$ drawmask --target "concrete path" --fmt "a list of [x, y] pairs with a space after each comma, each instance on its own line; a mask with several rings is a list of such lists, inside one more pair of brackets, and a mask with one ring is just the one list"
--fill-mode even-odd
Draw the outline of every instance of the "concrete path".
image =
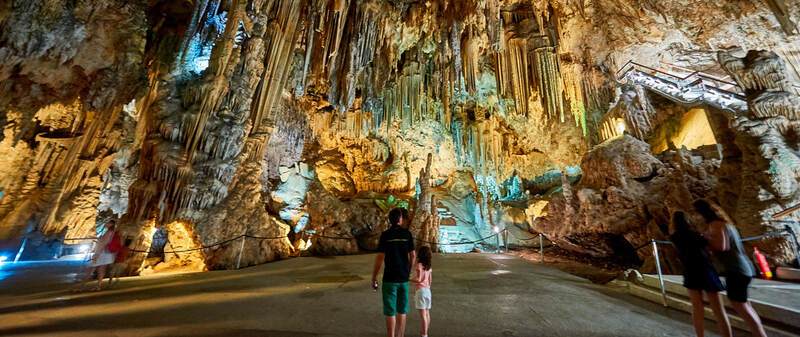
[[[8, 274], [0, 282], [0, 336], [24, 335], [47, 336], [311, 336], [382, 336], [384, 330], [379, 295], [368, 287], [373, 255], [297, 258], [235, 271], [125, 278], [111, 290], [95, 293], [72, 294], [62, 282], [69, 277], [58, 276], [42, 277], [40, 269]], [[511, 256], [484, 254], [435, 255], [433, 266], [433, 302], [431, 336], [693, 336], [688, 315], [634, 298], [617, 289], [598, 285], [548, 267], [534, 264]], [[412, 312], [406, 336], [418, 336], [418, 315]], [[52, 269], [54, 274], [74, 273], [75, 265]]]

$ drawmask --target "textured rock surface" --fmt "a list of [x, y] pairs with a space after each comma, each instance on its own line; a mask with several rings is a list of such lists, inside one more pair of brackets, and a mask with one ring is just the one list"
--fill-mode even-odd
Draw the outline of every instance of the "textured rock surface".
[[[738, 191], [730, 191], [738, 196], [737, 201], [724, 204], [733, 215], [743, 235], [752, 235], [783, 228], [787, 224], [773, 221], [772, 215], [790, 206], [800, 203], [800, 157], [797, 150], [800, 146], [800, 139], [796, 138], [800, 130], [800, 96], [795, 91], [795, 82], [788, 77], [785, 62], [773, 52], [761, 51], [750, 51], [740, 58], [727, 51], [720, 53], [719, 58], [722, 65], [745, 91], [749, 107], [748, 115], [735, 116], [731, 124], [736, 135], [735, 142], [741, 153], [741, 165], [737, 177], [741, 183]], [[758, 246], [768, 252], [771, 259], [778, 263], [788, 263], [794, 258], [795, 251], [790, 240], [781, 238], [768, 243], [762, 243]], [[780, 220], [790, 222], [800, 220], [800, 215], [792, 214]]]
[[[636, 258], [637, 253], [634, 248], [646, 243], [651, 239], [664, 239], [671, 212], [680, 209], [686, 209], [694, 198], [707, 195], [716, 184], [712, 175], [719, 164], [719, 160], [707, 159], [684, 151], [667, 152], [659, 158], [652, 156], [648, 144], [626, 135], [608, 141], [596, 147], [586, 155], [581, 164], [584, 175], [580, 182], [571, 188], [573, 194], [562, 193], [553, 197], [546, 206], [545, 215], [538, 216], [533, 223], [535, 230], [546, 234], [548, 238], [563, 248], [598, 257]], [[644, 257], [649, 252], [638, 252]]]
[[[798, 0], [741, 1], [523, 0], [355, 0], [143, 1], [65, 2], [35, 0], [0, 3], [0, 122], [4, 131], [0, 144], [0, 239], [17, 238], [29, 232], [76, 237], [93, 236], [96, 225], [113, 216], [144, 251], [161, 244], [152, 235], [164, 235], [192, 246], [211, 246], [186, 262], [162, 261], [164, 270], [173, 265], [196, 269], [200, 259], [210, 268], [233, 268], [301, 254], [344, 254], [375, 248], [376, 236], [385, 226], [386, 205], [405, 203], [415, 211], [413, 225], [427, 241], [452, 240], [469, 248], [492, 249], [493, 242], [470, 243], [506, 227], [524, 236], [533, 226], [579, 252], [605, 256], [646, 239], [668, 208], [715, 189], [735, 215], [755, 225], [746, 235], [768, 230], [765, 216], [797, 199], [795, 126], [797, 95], [786, 84], [800, 77], [797, 24], [800, 19]], [[639, 84], [617, 88], [615, 71], [630, 60], [684, 74], [697, 69], [721, 75], [725, 68], [742, 87], [750, 108], [745, 116], [712, 112], [710, 123], [726, 158], [723, 164], [675, 150], [656, 158], [644, 144], [627, 137], [589, 149], [620, 132], [606, 122], [619, 120], [631, 135], [644, 140], [675, 114], [702, 102], [671, 108], [652, 103], [652, 89]], [[736, 46], [775, 52], [717, 59], [717, 52]], [[228, 240], [246, 234], [245, 244]], [[132, 265], [147, 265], [138, 258]]]
[[46, 234], [58, 233], [68, 227], [67, 237], [93, 236], [102, 176], [108, 168], [119, 145], [122, 106], [134, 98], [145, 83], [144, 53], [147, 27], [144, 5], [140, 2], [112, 1], [97, 3], [86, 1], [71, 3], [47, 1], [26, 1], [22, 2], [6, 2], [0, 6], [0, 89], [0, 111], [4, 132], [2, 143], [3, 162], [0, 166], [4, 196], [0, 203], [0, 238], [8, 239], [36, 229]]

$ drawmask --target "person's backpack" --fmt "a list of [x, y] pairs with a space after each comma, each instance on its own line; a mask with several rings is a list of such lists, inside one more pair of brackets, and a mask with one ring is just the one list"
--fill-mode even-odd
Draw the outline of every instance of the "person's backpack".
[[107, 250], [112, 253], [117, 253], [121, 251], [123, 247], [120, 236], [116, 233], [114, 233], [112, 238], [110, 242], [109, 242], [107, 246]]

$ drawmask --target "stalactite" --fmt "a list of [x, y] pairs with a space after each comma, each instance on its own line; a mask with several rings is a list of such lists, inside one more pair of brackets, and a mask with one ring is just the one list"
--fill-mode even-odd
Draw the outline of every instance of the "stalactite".
[[528, 54], [528, 42], [526, 39], [514, 38], [507, 40], [505, 49], [497, 54], [497, 59], [498, 87], [501, 94], [513, 97], [515, 104], [515, 108], [517, 112], [527, 116], [529, 107], [529, 98], [532, 94], [532, 84]]
[[497, 51], [501, 49], [502, 40], [503, 24], [500, 15], [500, 3], [496, 0], [490, 0], [486, 2], [485, 15], [487, 19], [487, 34], [493, 49]]
[[562, 65], [562, 70], [561, 74], [563, 79], [564, 87], [564, 93], [571, 113], [574, 119], [576, 126], [580, 127], [584, 136], [587, 136], [588, 132], [587, 121], [587, 114], [584, 102], [585, 96], [583, 90], [583, 82], [582, 78], [583, 74], [583, 67], [579, 64], [574, 64]]
[[[186, 32], [186, 36], [194, 36], [203, 20], [203, 16], [206, 12], [209, 0], [201, 0], [196, 2], [195, 3], [195, 7], [192, 18]], [[184, 40], [177, 54], [176, 61], [180, 64], [184, 62], [187, 54], [187, 50], [192, 39], [184, 39]], [[176, 69], [179, 69], [176, 64]]]
[[273, 5], [278, 7], [269, 9], [279, 21], [279, 28], [270, 30], [266, 39], [271, 43], [266, 60], [266, 68], [263, 74], [255, 101], [258, 103], [253, 107], [254, 113], [252, 120], [254, 127], [252, 132], [258, 132], [265, 118], [271, 121], [271, 113], [288, 80], [290, 54], [297, 38], [300, 19], [300, 0], [295, 0], [283, 1]]
[[[208, 69], [201, 74], [199, 81], [183, 83], [190, 74], [164, 75], [162, 82], [167, 84], [150, 88], [159, 92], [153, 99], [155, 109], [150, 113], [155, 117], [149, 133], [161, 136], [143, 145], [140, 180], [131, 187], [131, 203], [134, 220], [151, 215], [156, 208], [162, 221], [191, 215], [196, 210], [207, 209], [225, 199], [241, 161], [239, 157], [245, 146], [250, 146], [246, 160], [260, 160], [272, 129], [273, 119], [272, 112], [289, 78], [293, 48], [298, 38], [302, 0], [249, 4], [245, 1], [234, 1], [228, 4], [224, 30], [214, 41]], [[201, 15], [208, 20], [214, 20], [220, 7], [218, 0], [208, 3], [208, 15]], [[176, 91], [187, 111], [177, 110], [170, 100]], [[196, 29], [201, 36], [210, 24], [204, 21]], [[163, 185], [165, 193], [157, 193], [153, 184]]]
[[463, 64], [464, 84], [468, 93], [474, 95], [477, 90], [477, 80], [480, 75], [480, 67], [479, 62], [481, 55], [477, 43], [477, 38], [472, 36], [471, 37], [472, 31], [470, 28], [465, 35], [466, 42], [462, 44], [463, 48], [462, 56], [463, 58]]
[[534, 50], [534, 70], [537, 78], [540, 97], [543, 105], [547, 114], [550, 119], [558, 119], [562, 124], [565, 120], [563, 102], [563, 90], [557, 56], [553, 47], [541, 47]]
[[454, 91], [455, 97], [459, 97], [461, 93], [465, 90], [464, 76], [463, 71], [463, 63], [461, 43], [462, 26], [460, 22], [455, 21], [453, 26], [450, 30], [450, 37], [453, 56], [453, 68], [455, 72]]

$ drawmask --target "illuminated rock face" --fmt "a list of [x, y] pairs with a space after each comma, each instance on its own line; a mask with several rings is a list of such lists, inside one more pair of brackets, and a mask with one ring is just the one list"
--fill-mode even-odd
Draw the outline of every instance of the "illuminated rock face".
[[[799, 63], [791, 35], [800, 7], [724, 1], [642, 2], [627, 0], [572, 1], [518, 0], [432, 0], [420, 1], [352, 0], [80, 2], [70, 5], [42, 0], [0, 5], [0, 105], [3, 137], [0, 141], [0, 238], [14, 238], [31, 231], [75, 237], [91, 236], [108, 217], [120, 218], [121, 230], [149, 248], [155, 229], [195, 246], [214, 246], [185, 262], [165, 261], [147, 270], [165, 270], [203, 260], [207, 268], [224, 268], [261, 263], [298, 254], [346, 254], [375, 248], [376, 236], [384, 227], [388, 201], [408, 204], [415, 233], [427, 241], [444, 240], [442, 225], [466, 242], [490, 235], [496, 227], [528, 232], [533, 214], [547, 223], [544, 231], [591, 254], [610, 254], [606, 243], [577, 242], [583, 233], [621, 237], [633, 244], [640, 241], [651, 219], [639, 210], [664, 194], [630, 202], [658, 184], [636, 180], [648, 177], [667, 185], [662, 171], [672, 166], [666, 161], [645, 155], [648, 149], [626, 138], [627, 148], [607, 144], [589, 153], [591, 148], [614, 133], [602, 126], [603, 116], [615, 115], [628, 132], [642, 139], [661, 122], [663, 113], [648, 103], [643, 86], [628, 87], [614, 100], [616, 70], [631, 58], [654, 66], [668, 62], [692, 69], [721, 69], [712, 51], [736, 43], [773, 49], [796, 68]], [[760, 118], [792, 118], [795, 95], [771, 91], [749, 101]], [[704, 195], [713, 180], [698, 176], [689, 188], [693, 196]], [[574, 187], [553, 172], [566, 171], [574, 182], [579, 174], [568, 169], [582, 163], [583, 181]], [[608, 217], [578, 225], [578, 215]], [[791, 181], [783, 179], [779, 190], [795, 191]], [[607, 191], [612, 200], [599, 201], [595, 191]], [[562, 205], [568, 217], [554, 221]], [[216, 246], [244, 234], [246, 240]], [[468, 246], [488, 249], [494, 242]], [[612, 219], [624, 219], [618, 226], [606, 223]]]
[[719, 166], [720, 161], [684, 151], [665, 152], [657, 157], [651, 154], [649, 145], [628, 135], [606, 141], [587, 153], [581, 164], [583, 175], [579, 183], [571, 188], [571, 193], [562, 193], [552, 198], [534, 222], [534, 229], [545, 234], [559, 246], [573, 251], [598, 257], [633, 259], [648, 256], [648, 252], [637, 252], [633, 249], [653, 239], [665, 239], [670, 213], [677, 209], [688, 209], [692, 200], [709, 194], [715, 186], [714, 173]]
[[[741, 164], [736, 176], [741, 183], [738, 190], [727, 189], [739, 197], [723, 205], [735, 216], [743, 235], [756, 235], [766, 231], [779, 230], [786, 226], [786, 222], [773, 222], [772, 215], [800, 202], [800, 158], [797, 151], [800, 146], [800, 140], [797, 136], [800, 131], [800, 98], [797, 83], [788, 77], [785, 61], [773, 52], [750, 50], [741, 59], [730, 52], [720, 52], [719, 59], [722, 66], [744, 89], [749, 108], [748, 113], [734, 117], [731, 124], [736, 135], [735, 142], [741, 153]], [[780, 238], [758, 246], [769, 253], [770, 258], [777, 263], [790, 263], [794, 257], [795, 252], [790, 239]], [[796, 213], [779, 220], [792, 222], [800, 219]]]
[[0, 204], [0, 239], [16, 238], [27, 232], [36, 230], [49, 235], [67, 230], [67, 237], [94, 236], [98, 203], [104, 176], [114, 160], [112, 155], [120, 146], [123, 118], [122, 106], [134, 98], [146, 84], [145, 55], [145, 40], [147, 31], [146, 6], [139, 2], [118, 1], [65, 3], [49, 1], [29, 1], [17, 3], [6, 2], [0, 6], [0, 82], [0, 122], [3, 128], [3, 138], [0, 142], [0, 184], [4, 194]]

